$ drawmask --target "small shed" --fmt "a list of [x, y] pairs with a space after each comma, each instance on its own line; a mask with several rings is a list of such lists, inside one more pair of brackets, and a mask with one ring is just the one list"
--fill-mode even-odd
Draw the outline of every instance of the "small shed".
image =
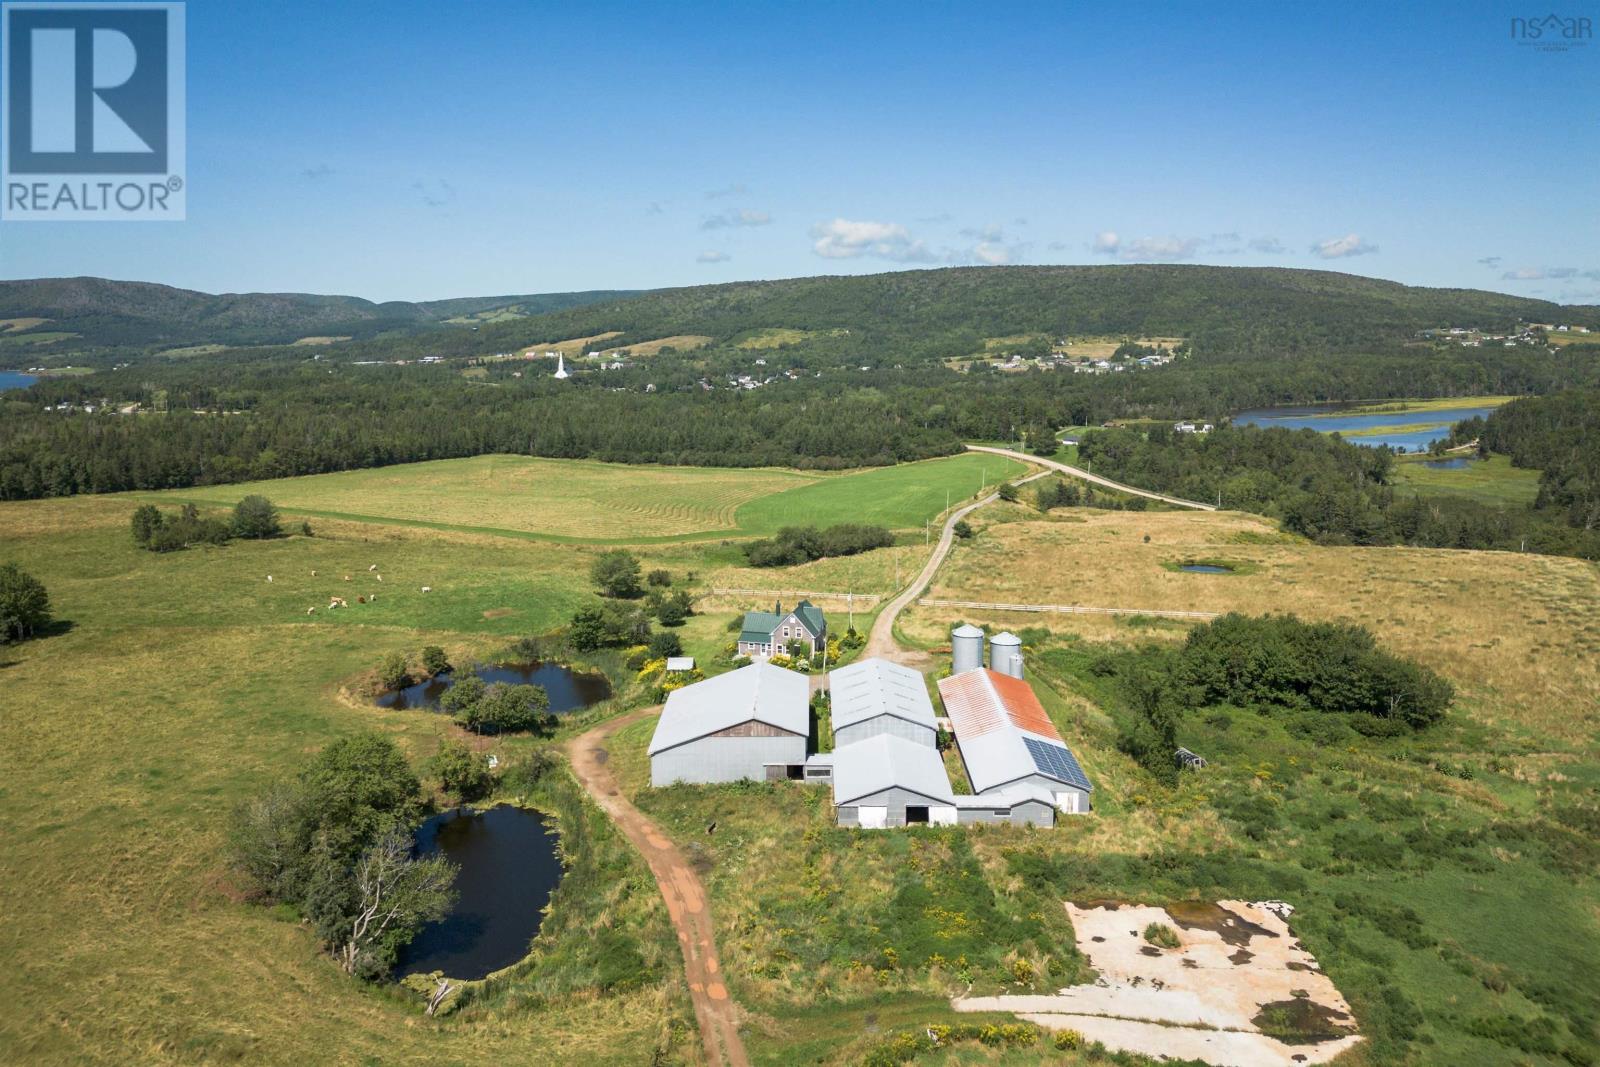
[[695, 670], [695, 658], [688, 656], [676, 656], [666, 658], [665, 670], [669, 673], [688, 672]]
[[808, 677], [760, 661], [740, 669], [680, 688], [669, 695], [649, 747], [652, 785], [662, 786], [676, 782], [705, 783], [803, 777], [810, 723]]

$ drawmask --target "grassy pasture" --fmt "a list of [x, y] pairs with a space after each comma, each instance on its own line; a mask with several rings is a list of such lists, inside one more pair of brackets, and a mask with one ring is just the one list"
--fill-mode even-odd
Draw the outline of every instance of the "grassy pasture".
[[622, 352], [634, 356], [654, 356], [669, 346], [681, 352], [691, 351], [711, 343], [716, 340], [708, 335], [675, 335], [628, 345]]
[[899, 529], [918, 527], [944, 508], [947, 489], [953, 501], [977, 491], [981, 478], [1020, 473], [1022, 465], [998, 458], [961, 455], [899, 466], [833, 474], [780, 470], [639, 466], [500, 455], [438, 461], [277, 480], [131, 495], [157, 502], [187, 501], [228, 507], [250, 493], [265, 493], [284, 510], [315, 517], [397, 524], [444, 530], [492, 532], [555, 541], [628, 544], [732, 536], [764, 536], [795, 523], [875, 522]]
[[557, 342], [542, 342], [521, 347], [520, 352], [534, 352], [541, 355], [547, 351], [559, 352], [570, 358], [580, 355], [592, 346], [621, 335], [621, 331], [610, 331], [594, 335]]
[[1538, 470], [1514, 467], [1507, 456], [1496, 455], [1482, 461], [1474, 460], [1461, 469], [1440, 469], [1428, 467], [1425, 457], [1403, 457], [1394, 465], [1393, 480], [1397, 490], [1410, 490], [1430, 496], [1462, 495], [1488, 503], [1509, 506], [1524, 506], [1532, 503], [1538, 494], [1540, 474]]
[[[1313, 547], [1285, 538], [1263, 519], [1242, 514], [1085, 512], [1083, 522], [1010, 522], [992, 525], [970, 544], [958, 547], [932, 585], [932, 597], [975, 601], [1249, 613], [1292, 612], [1303, 618], [1362, 622], [1398, 651], [1438, 669], [1480, 699], [1482, 713], [1508, 729], [1530, 728], [1575, 742], [1593, 742], [1600, 719], [1600, 572], [1592, 563], [1557, 557], [1447, 550]], [[1004, 619], [1004, 625], [1045, 627], [1101, 640], [1125, 639], [1130, 625], [1118, 617], [1031, 614]], [[1244, 562], [1254, 573], [1218, 575], [1173, 572], [1163, 565], [1176, 560], [1217, 557]], [[942, 624], [925, 609], [915, 609], [900, 626], [923, 641], [942, 640]]]
[[[550, 971], [539, 969], [458, 1018], [426, 1021], [407, 999], [346, 981], [294, 921], [237, 901], [220, 858], [227, 815], [234, 805], [335, 737], [363, 728], [389, 733], [419, 763], [452, 728], [427, 712], [384, 712], [341, 691], [388, 651], [441, 643], [459, 662], [558, 623], [583, 596], [588, 556], [574, 548], [490, 537], [337, 522], [319, 523], [319, 535], [156, 555], [133, 548], [126, 529], [130, 500], [93, 497], [6, 505], [0, 512], [3, 553], [46, 582], [66, 632], [0, 651], [8, 769], [0, 800], [9, 831], [0, 847], [0, 907], [29, 921], [8, 924], [0, 948], [18, 981], [17, 1004], [0, 1024], [0, 1058], [11, 1063], [427, 1063], [514, 1060], [539, 1047], [560, 1061], [633, 1063], [688, 1013], [664, 912], [653, 892], [598, 904], [642, 930], [641, 950], [661, 973], [633, 991], [599, 997], [580, 993], [541, 1004]], [[326, 612], [328, 593], [348, 597], [351, 609]], [[377, 591], [379, 603], [357, 606], [356, 595]], [[382, 566], [383, 584], [366, 571], [372, 561]]]

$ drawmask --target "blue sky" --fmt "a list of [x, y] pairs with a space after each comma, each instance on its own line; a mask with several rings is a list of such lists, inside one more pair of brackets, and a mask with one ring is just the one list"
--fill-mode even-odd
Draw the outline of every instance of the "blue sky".
[[1427, 285], [1480, 287], [1575, 302], [1600, 302], [1600, 40], [1561, 54], [1516, 45], [1508, 22], [1526, 3], [1067, 4], [845, 3], [594, 3], [192, 0], [188, 5], [188, 221], [181, 223], [16, 223], [0, 226], [0, 274], [10, 278], [86, 274], [155, 281], [212, 291], [296, 290], [396, 299], [666, 285], [972, 263], [1192, 262], [1327, 268]]

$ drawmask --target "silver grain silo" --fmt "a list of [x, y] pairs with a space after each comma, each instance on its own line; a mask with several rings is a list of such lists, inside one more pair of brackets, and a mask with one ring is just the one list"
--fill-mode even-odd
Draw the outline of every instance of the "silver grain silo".
[[991, 639], [990, 648], [991, 668], [998, 673], [1019, 679], [1023, 679], [1023, 665], [1021, 639], [1008, 632], [1002, 632]]
[[952, 674], [958, 674], [982, 668], [984, 664], [984, 653], [985, 635], [982, 630], [970, 624], [963, 624], [952, 631]]

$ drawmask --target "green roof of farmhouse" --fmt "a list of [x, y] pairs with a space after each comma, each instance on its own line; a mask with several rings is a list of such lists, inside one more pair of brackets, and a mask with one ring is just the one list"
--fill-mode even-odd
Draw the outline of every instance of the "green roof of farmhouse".
[[[791, 613], [783, 610], [780, 602], [775, 612], [752, 611], [745, 614], [739, 641], [744, 642], [766, 643], [770, 641], [773, 633], [785, 617]], [[825, 628], [825, 618], [822, 610], [804, 599], [792, 611], [814, 636], [822, 634]]]

